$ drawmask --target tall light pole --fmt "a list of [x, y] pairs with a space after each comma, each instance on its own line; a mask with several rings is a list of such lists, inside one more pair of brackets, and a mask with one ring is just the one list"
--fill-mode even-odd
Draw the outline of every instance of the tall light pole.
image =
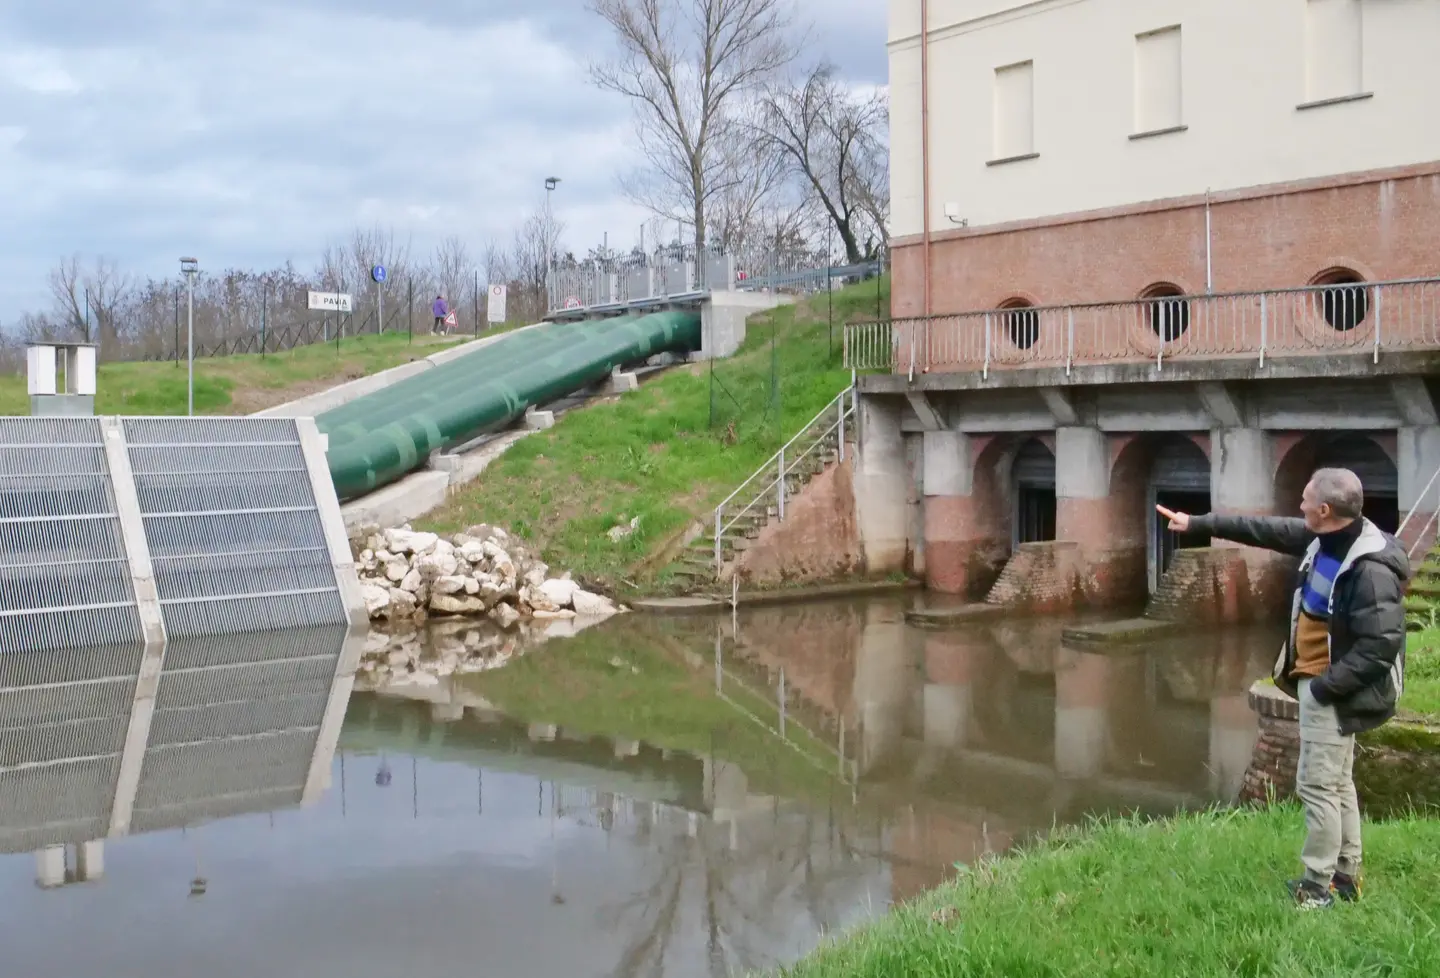
[[552, 283], [552, 258], [554, 245], [553, 232], [553, 213], [551, 201], [551, 194], [561, 180], [557, 177], [552, 176], [545, 179], [546, 199], [546, 280], [547, 304], [554, 302], [555, 298], [551, 295]]
[[198, 260], [192, 257], [182, 257], [180, 260], [182, 273], [187, 278], [187, 371], [188, 415], [194, 416], [193, 335], [193, 283], [198, 270]]

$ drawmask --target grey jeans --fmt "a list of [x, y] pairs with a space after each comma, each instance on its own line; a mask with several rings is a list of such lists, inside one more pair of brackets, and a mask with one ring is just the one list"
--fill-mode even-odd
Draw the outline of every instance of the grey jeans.
[[1353, 876], [1358, 874], [1361, 860], [1361, 824], [1353, 773], [1355, 737], [1341, 734], [1337, 714], [1333, 707], [1320, 705], [1310, 693], [1310, 678], [1298, 682], [1300, 751], [1297, 769], [1297, 793], [1304, 805], [1307, 835], [1302, 854], [1305, 878], [1327, 887], [1336, 871]]

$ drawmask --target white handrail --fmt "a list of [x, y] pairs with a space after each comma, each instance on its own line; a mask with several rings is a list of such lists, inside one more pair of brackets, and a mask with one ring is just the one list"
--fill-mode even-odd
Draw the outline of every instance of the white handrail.
[[[786, 475], [828, 439], [839, 428], [843, 442], [844, 422], [846, 417], [854, 412], [853, 397], [847, 406], [846, 397], [854, 391], [853, 381], [833, 399], [748, 478], [713, 510], [713, 538], [714, 560], [717, 572], [723, 563], [723, 534], [733, 527], [762, 500], [767, 499], [772, 490], [778, 490], [782, 519], [784, 503], [783, 498]], [[802, 451], [787, 458], [787, 451], [824, 419], [838, 405], [837, 418]], [[772, 474], [770, 481], [759, 488], [746, 505], [726, 521], [725, 510], [740, 494], [761, 478]], [[840, 449], [843, 458], [843, 443]]]
[[[1395, 535], [1398, 539], [1429, 494], [1432, 488], [1440, 477], [1440, 468], [1437, 468], [1398, 527]], [[1416, 537], [1415, 541], [1407, 551], [1407, 557], [1413, 556], [1415, 550], [1423, 539], [1435, 521], [1437, 513], [1432, 511], [1431, 515]]]
[[759, 477], [777, 461], [780, 455], [814, 425], [821, 420], [828, 411], [852, 389], [848, 387], [834, 398], [775, 453], [753, 473], [746, 481], [742, 483], [716, 507], [716, 511], [728, 504], [746, 488], [749, 484]]

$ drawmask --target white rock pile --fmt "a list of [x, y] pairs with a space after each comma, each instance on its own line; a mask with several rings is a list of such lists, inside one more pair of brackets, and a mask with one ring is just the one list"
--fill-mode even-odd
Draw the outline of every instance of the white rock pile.
[[507, 631], [523, 620], [597, 619], [627, 610], [601, 595], [586, 591], [566, 573], [551, 578], [549, 568], [502, 528], [479, 525], [448, 539], [433, 533], [413, 531], [408, 524], [397, 529], [370, 529], [351, 543], [370, 620], [417, 624], [433, 617], [486, 617]]

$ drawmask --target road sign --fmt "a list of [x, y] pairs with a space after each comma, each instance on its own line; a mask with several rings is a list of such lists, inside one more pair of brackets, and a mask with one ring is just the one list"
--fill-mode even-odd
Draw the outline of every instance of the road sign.
[[371, 273], [372, 280], [377, 283], [385, 283], [387, 276], [387, 269], [382, 265], [377, 265], [372, 268]]
[[565, 309], [576, 309], [581, 307], [579, 299], [574, 296], [568, 296], [565, 302]]
[[352, 296], [347, 293], [318, 292], [313, 290], [308, 292], [308, 309], [331, 312], [344, 312], [348, 313], [353, 311]]
[[507, 300], [507, 287], [503, 284], [491, 284], [488, 289], [487, 310], [487, 322], [492, 324], [505, 322], [507, 318], [506, 306]]

